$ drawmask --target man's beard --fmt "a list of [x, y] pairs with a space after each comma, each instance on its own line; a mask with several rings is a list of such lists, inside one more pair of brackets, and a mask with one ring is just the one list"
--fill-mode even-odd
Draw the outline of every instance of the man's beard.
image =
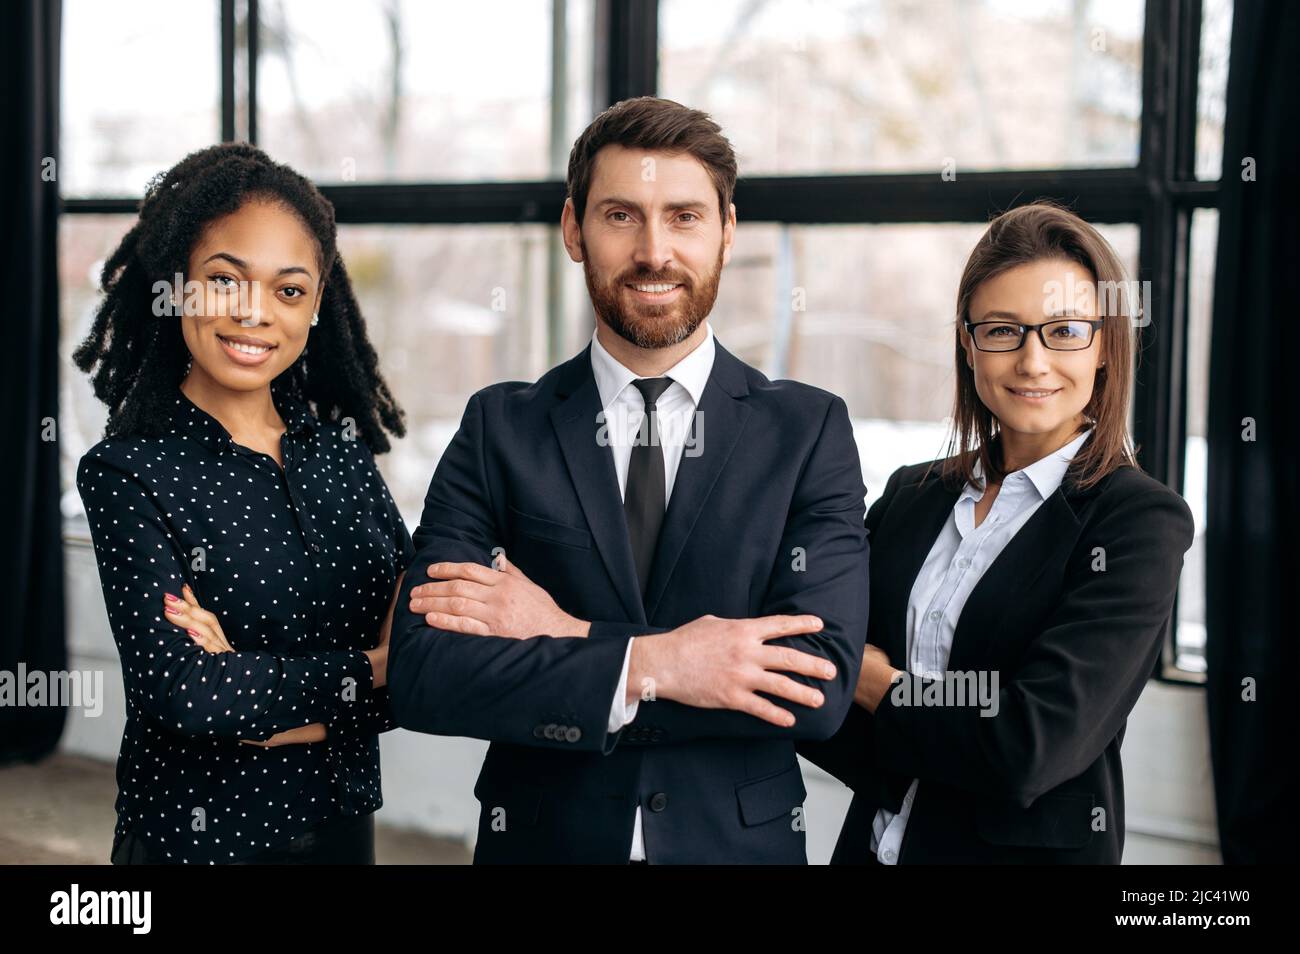
[[[651, 350], [666, 348], [680, 343], [690, 337], [711, 311], [716, 299], [723, 261], [723, 248], [721, 244], [714, 270], [698, 287], [686, 276], [673, 270], [653, 271], [635, 267], [625, 270], [604, 286], [598, 286], [592, 272], [584, 242], [584, 276], [594, 310], [619, 336], [638, 347]], [[678, 300], [660, 305], [635, 302], [625, 306], [622, 289], [628, 284], [670, 283], [682, 285]]]

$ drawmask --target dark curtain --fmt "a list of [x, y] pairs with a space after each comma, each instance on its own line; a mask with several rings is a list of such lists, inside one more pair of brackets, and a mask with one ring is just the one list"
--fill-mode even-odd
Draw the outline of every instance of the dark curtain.
[[1251, 0], [1234, 6], [1213, 317], [1208, 429], [1207, 590], [1207, 697], [1219, 835], [1225, 863], [1294, 862], [1297, 850], [1296, 699], [1289, 685], [1299, 663], [1297, 618], [1291, 606], [1300, 585], [1295, 576], [1297, 489], [1296, 415], [1300, 410], [1300, 381], [1295, 284], [1300, 254], [1297, 183], [1300, 172], [1300, 6], [1289, 0]]
[[[57, 439], [59, 335], [56, 236], [58, 204], [57, 152], [60, 4], [57, 0], [15, 0], [5, 6], [5, 28], [0, 31], [0, 137], [0, 275], [0, 293], [4, 306], [4, 345], [0, 350], [0, 414], [5, 430], [0, 471], [4, 476], [0, 518], [0, 604], [4, 615], [0, 633], [0, 669], [16, 682], [21, 672], [56, 672], [66, 669], [59, 452]], [[41, 758], [57, 745], [67, 715], [61, 706], [0, 705], [0, 762]]]

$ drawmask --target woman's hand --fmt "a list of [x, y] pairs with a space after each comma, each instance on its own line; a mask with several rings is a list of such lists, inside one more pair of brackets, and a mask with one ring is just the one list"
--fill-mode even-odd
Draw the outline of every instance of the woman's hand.
[[429, 626], [448, 631], [474, 635], [491, 635], [524, 639], [540, 635], [564, 637], [587, 637], [591, 625], [564, 612], [543, 588], [535, 584], [520, 570], [510, 562], [502, 550], [491, 569], [474, 563], [437, 563], [428, 567], [428, 575], [438, 581], [422, 584], [411, 589], [410, 612], [424, 616]]
[[325, 725], [321, 723], [313, 723], [277, 733], [265, 741], [260, 741], [241, 739], [240, 742], [261, 747], [274, 747], [287, 744], [310, 743], [324, 741], [327, 735], [327, 731]]
[[201, 608], [188, 584], [182, 584], [183, 599], [169, 593], [164, 596], [166, 618], [175, 625], [184, 628], [197, 645], [209, 653], [235, 652], [226, 638], [215, 615]]
[[[235, 652], [227, 640], [215, 615], [201, 607], [188, 584], [182, 584], [183, 600], [168, 593], [164, 597], [166, 618], [174, 624], [185, 628], [196, 644], [209, 653]], [[275, 734], [265, 741], [240, 739], [242, 743], [268, 748], [288, 744], [319, 742], [324, 740], [327, 734], [325, 725], [321, 723], [312, 723]]]
[[855, 702], [873, 714], [893, 683], [896, 676], [902, 675], [901, 671], [893, 667], [884, 651], [874, 645], [866, 644], [862, 664], [854, 696]]

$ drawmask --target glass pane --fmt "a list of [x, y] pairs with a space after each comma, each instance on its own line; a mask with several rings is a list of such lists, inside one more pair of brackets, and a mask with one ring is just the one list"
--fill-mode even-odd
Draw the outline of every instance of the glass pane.
[[177, 3], [166, 0], [135, 0], [128, 5], [86, 0], [64, 0], [62, 17], [61, 86], [61, 193], [66, 196], [141, 196], [149, 179], [188, 153], [220, 139], [219, 5], [215, 2]]
[[1178, 599], [1178, 617], [1175, 632], [1175, 665], [1180, 669], [1200, 673], [1205, 672], [1205, 522], [1207, 503], [1207, 419], [1214, 276], [1217, 246], [1218, 210], [1199, 209], [1194, 211], [1191, 226], [1188, 300], [1187, 427], [1184, 466], [1183, 495], [1193, 513], [1195, 534], [1192, 546], [1185, 558]]
[[[978, 224], [780, 226], [741, 223], [731, 264], [727, 266], [710, 320], [721, 344], [770, 376], [801, 380], [843, 396], [853, 420], [870, 501], [882, 491], [886, 479], [896, 467], [940, 457], [944, 449], [953, 391], [953, 321], [958, 282], [969, 253], [986, 228]], [[1138, 228], [1134, 225], [1098, 225], [1132, 275], [1136, 270]]]
[[[551, 110], [552, 4], [491, 0], [468, 4], [425, 3], [414, 0], [326, 2], [319, 0], [266, 0], [259, 4], [258, 142], [274, 156], [320, 182], [544, 179], [557, 170], [551, 156]], [[561, 170], [573, 141], [591, 117], [592, 0], [554, 0], [565, 5], [567, 43], [559, 52], [567, 79], [561, 106]]]
[[1226, 113], [1226, 93], [1233, 8], [1231, 0], [1203, 0], [1198, 89], [1195, 171], [1197, 178], [1213, 180], [1221, 176], [1224, 122]]
[[1143, 4], [1105, 0], [1065, 0], [1022, 5], [1005, 0], [961, 0], [951, 3], [919, 3], [906, 0], [723, 0], [705, 5], [684, 0], [661, 0], [660, 94], [712, 113], [736, 146], [742, 175], [852, 172], [1133, 166], [1138, 161]]
[[60, 365], [59, 431], [62, 512], [66, 518], [77, 519], [83, 514], [82, 504], [74, 483], [79, 460], [88, 449], [102, 439], [108, 409], [94, 396], [89, 378], [72, 363], [72, 354], [91, 329], [95, 311], [100, 302], [99, 278], [104, 262], [137, 219], [129, 215], [66, 215], [61, 217], [59, 227], [59, 275]]
[[[408, 434], [378, 461], [401, 510], [413, 527], [418, 521], [433, 469], [459, 424], [467, 399], [477, 390], [500, 381], [536, 379], [553, 364], [584, 347], [591, 327], [581, 268], [570, 261], [558, 241], [558, 229], [537, 225], [513, 226], [341, 226], [340, 245], [386, 379], [407, 414]], [[548, 327], [552, 321], [559, 332], [554, 347], [549, 342]]]

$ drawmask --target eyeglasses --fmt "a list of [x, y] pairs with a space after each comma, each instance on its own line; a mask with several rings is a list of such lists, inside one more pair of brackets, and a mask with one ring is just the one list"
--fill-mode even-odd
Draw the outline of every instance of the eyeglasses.
[[1071, 318], [1048, 321], [1038, 325], [1028, 325], [1002, 321], [971, 322], [967, 321], [963, 324], [971, 335], [977, 349], [986, 352], [1008, 352], [1020, 349], [1024, 343], [1027, 332], [1035, 332], [1046, 349], [1058, 351], [1071, 351], [1084, 350], [1090, 347], [1095, 331], [1103, 326], [1104, 319]]

